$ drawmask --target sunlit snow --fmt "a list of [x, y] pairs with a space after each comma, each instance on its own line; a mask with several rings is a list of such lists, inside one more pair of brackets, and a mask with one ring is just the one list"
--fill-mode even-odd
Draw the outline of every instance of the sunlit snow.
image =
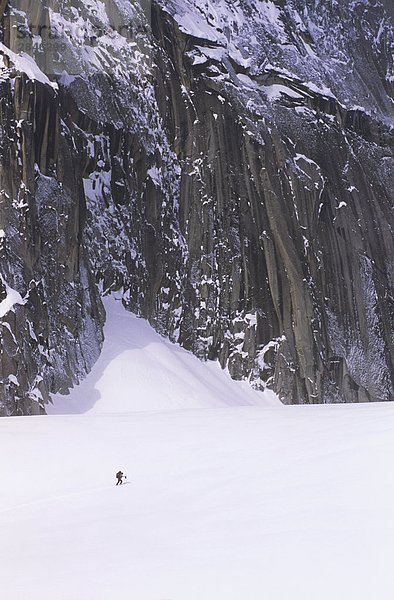
[[[9, 600], [346, 600], [391, 599], [394, 580], [392, 565], [394, 557], [394, 477], [391, 463], [394, 452], [394, 405], [283, 406], [272, 397], [261, 395], [230, 379], [213, 364], [202, 364], [190, 354], [157, 336], [144, 321], [125, 312], [118, 301], [106, 301], [108, 316], [103, 354], [87, 379], [67, 397], [57, 397], [50, 416], [0, 419], [0, 569], [2, 598]], [[120, 468], [128, 476], [124, 486], [115, 487], [115, 474]]]

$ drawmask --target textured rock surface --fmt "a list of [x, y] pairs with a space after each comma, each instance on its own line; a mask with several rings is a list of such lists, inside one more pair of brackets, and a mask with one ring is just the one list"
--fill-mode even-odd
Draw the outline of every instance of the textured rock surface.
[[[203, 2], [198, 0], [140, 3], [123, 0], [52, 0], [40, 3], [27, 0], [0, 3], [3, 67], [0, 71], [0, 334], [0, 407], [1, 414], [40, 413], [51, 392], [65, 391], [84, 376], [100, 353], [104, 315], [100, 297], [104, 291], [123, 290], [125, 306], [149, 319], [156, 329], [203, 358], [217, 358], [237, 378], [248, 378], [254, 386], [270, 385], [287, 402], [351, 402], [393, 399], [394, 287], [392, 115], [393, 111], [392, 27], [383, 4], [359, 1], [323, 3], [302, 0], [276, 1]], [[53, 40], [48, 34], [55, 26], [65, 34]]]

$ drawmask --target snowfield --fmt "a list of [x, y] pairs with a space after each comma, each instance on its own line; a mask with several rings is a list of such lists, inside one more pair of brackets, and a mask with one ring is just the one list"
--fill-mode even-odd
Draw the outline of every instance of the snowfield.
[[[107, 301], [108, 319], [103, 353], [89, 377], [67, 397], [57, 397], [50, 416], [0, 419], [0, 563], [1, 599], [14, 600], [392, 600], [394, 593], [394, 406], [390, 404], [284, 407], [271, 395], [259, 394], [231, 380], [213, 364], [200, 364], [192, 355], [158, 337], [145, 322], [126, 313], [113, 301]], [[122, 469], [128, 477], [125, 485], [115, 487], [115, 471]]]
[[255, 391], [245, 382], [235, 382], [222, 370], [217, 362], [203, 363], [193, 355], [177, 345], [170, 343], [155, 332], [145, 320], [136, 317], [124, 309], [120, 301], [112, 298], [106, 298], [105, 303], [107, 317], [105, 329], [105, 343], [100, 357], [87, 378], [68, 396], [54, 396], [55, 407], [48, 407], [48, 414], [128, 412], [139, 411], [218, 407], [236, 405], [281, 405], [274, 392], [267, 391], [263, 394]]

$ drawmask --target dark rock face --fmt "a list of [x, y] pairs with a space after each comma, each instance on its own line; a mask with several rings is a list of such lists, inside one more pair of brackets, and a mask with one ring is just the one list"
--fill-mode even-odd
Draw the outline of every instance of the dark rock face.
[[[105, 0], [106, 14], [91, 11], [83, 1], [37, 3], [21, 0], [15, 14], [15, 2], [1, 3], [4, 68], [0, 72], [0, 414], [41, 413], [52, 392], [65, 392], [85, 375], [99, 355], [105, 317], [100, 294], [122, 289], [125, 306], [150, 320], [156, 329], [204, 359], [217, 359], [236, 378], [248, 378], [256, 387], [269, 385], [287, 403], [393, 400], [394, 284], [392, 116], [392, 27], [383, 6], [359, 1], [319, 4], [310, 0], [206, 3], [196, 0], [153, 2], [152, 6], [117, 0]], [[71, 23], [83, 18], [90, 40], [64, 37], [60, 62], [49, 52], [37, 52], [49, 40], [26, 37], [36, 62], [16, 57], [15, 24], [24, 12], [34, 34], [39, 23]], [[134, 23], [133, 39], [128, 41], [114, 24]]]
[[0, 207], [0, 217], [4, 233], [1, 246], [1, 268], [3, 283], [18, 291], [23, 299], [23, 304], [17, 304], [1, 318], [1, 403], [5, 414], [39, 413], [44, 402], [49, 399], [49, 390], [57, 389], [65, 392], [89, 370], [99, 355], [104, 315], [100, 299], [82, 240], [84, 217], [86, 210], [78, 159], [59, 133], [60, 127], [57, 99], [53, 91], [22, 76], [16, 79], [12, 87], [10, 81], [0, 82], [2, 125], [0, 171], [2, 201]]

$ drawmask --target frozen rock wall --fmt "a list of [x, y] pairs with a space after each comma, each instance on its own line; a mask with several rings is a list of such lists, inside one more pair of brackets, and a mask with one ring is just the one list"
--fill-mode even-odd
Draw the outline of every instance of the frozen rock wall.
[[0, 381], [1, 414], [41, 413], [52, 392], [66, 391], [87, 373], [100, 352], [104, 316], [100, 295], [120, 289], [126, 307], [149, 319], [156, 329], [204, 359], [217, 359], [236, 378], [246, 378], [256, 387], [270, 386], [287, 403], [393, 400], [394, 265], [392, 180], [393, 74], [392, 56], [393, 30], [387, 7], [378, 2], [254, 1], [198, 0], [142, 2], [127, 0], [16, 0], [1, 3], [0, 86]]

